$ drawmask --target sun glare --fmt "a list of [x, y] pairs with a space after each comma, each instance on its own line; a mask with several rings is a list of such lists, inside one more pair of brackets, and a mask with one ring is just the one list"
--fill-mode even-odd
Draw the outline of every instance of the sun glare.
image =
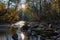
[[22, 9], [25, 9], [27, 7], [25, 6], [27, 5], [23, 4], [21, 5]]

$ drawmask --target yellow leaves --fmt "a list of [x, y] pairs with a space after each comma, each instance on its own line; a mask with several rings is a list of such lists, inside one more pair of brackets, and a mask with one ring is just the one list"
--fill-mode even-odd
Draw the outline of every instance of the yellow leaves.
[[57, 1], [58, 0], [53, 0], [55, 1], [51, 2], [51, 8], [54, 9], [58, 9], [59, 7]]
[[58, 14], [60, 10], [58, 0], [56, 0], [51, 3], [51, 8], [52, 10], [56, 10]]
[[52, 4], [52, 9], [58, 9], [58, 4]]
[[17, 20], [19, 17], [18, 15], [15, 16]]
[[58, 0], [54, 0], [56, 1]]
[[55, 9], [56, 8], [56, 4], [51, 4], [52, 9]]
[[[0, 23], [2, 21], [6, 22], [4, 21], [10, 22], [14, 22], [12, 21], [18, 20], [19, 17], [17, 11], [16, 11], [13, 9], [9, 9], [9, 12], [5, 13], [5, 15], [0, 16], [0, 21], [1, 19]], [[7, 8], [7, 10], [8, 10], [8, 9]], [[3, 11], [2, 10], [2, 12], [3, 12]]]
[[0, 3], [0, 11], [6, 10], [5, 9], [5, 4], [1, 2]]
[[[19, 17], [17, 12], [18, 12], [16, 7], [9, 8], [10, 9], [6, 8], [6, 6], [5, 3], [0, 2], [0, 12], [1, 12], [2, 16], [0, 16], [0, 23], [1, 21], [3, 22], [4, 21], [4, 22], [11, 22], [16, 20], [18, 20]], [[7, 10], [7, 11], [6, 10]], [[5, 11], [6, 11], [6, 12]], [[4, 15], [3, 15], [4, 14]]]

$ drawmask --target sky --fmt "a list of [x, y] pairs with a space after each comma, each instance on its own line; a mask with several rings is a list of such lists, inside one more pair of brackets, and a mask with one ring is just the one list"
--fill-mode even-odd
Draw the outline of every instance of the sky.
[[[25, 0], [21, 0], [21, 2], [19, 3], [19, 7], [20, 7], [20, 3], [24, 3], [27, 1]], [[5, 1], [7, 7], [7, 2], [10, 0], [0, 0], [0, 1], [4, 2]], [[11, 5], [15, 5], [15, 3], [13, 3], [9, 6], [12, 7], [14, 6]]]
[[22, 3], [26, 2], [26, 0], [21, 0], [21, 4]]
[[[21, 0], [21, 4], [22, 3], [26, 2], [26, 0]], [[6, 1], [6, 2], [10, 0], [4, 0], [2, 1]], [[1, 1], [3, 0], [0, 0]]]

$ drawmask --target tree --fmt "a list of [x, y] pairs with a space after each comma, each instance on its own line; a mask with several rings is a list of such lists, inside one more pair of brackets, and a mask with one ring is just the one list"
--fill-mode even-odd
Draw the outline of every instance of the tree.
[[[11, 23], [14, 22], [19, 19], [18, 13], [17, 13], [18, 12], [17, 9], [15, 9], [15, 7], [12, 8], [9, 8], [9, 9], [8, 8], [6, 10], [5, 5], [2, 5], [2, 3], [0, 4], [0, 7], [1, 9], [0, 9], [0, 12], [1, 14], [0, 14], [0, 23]], [[8, 12], [7, 11], [8, 10]], [[4, 4], [4, 3], [3, 3]], [[4, 14], [4, 15], [3, 15]]]
[[4, 10], [5, 10], [5, 4], [1, 2], [0, 3], [0, 12]]
[[45, 1], [42, 3], [45, 5], [42, 5], [42, 13], [41, 20], [45, 22], [52, 23], [58, 22], [56, 23], [58, 23], [60, 19], [58, 18], [60, 18], [59, 9], [60, 9], [58, 3], [59, 5], [58, 0], [54, 0], [54, 1], [48, 3]]
[[[39, 21], [40, 19], [41, 14], [40, 11], [40, 0], [27, 0], [28, 8], [28, 9], [31, 13], [33, 18], [33, 21]], [[31, 2], [31, 3], [30, 4], [30, 2]]]

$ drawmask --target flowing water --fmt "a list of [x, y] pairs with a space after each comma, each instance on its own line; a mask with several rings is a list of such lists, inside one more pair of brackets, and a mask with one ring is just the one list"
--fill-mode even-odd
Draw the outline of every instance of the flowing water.
[[5, 35], [1, 35], [0, 38], [0, 40], [6, 40], [6, 36]]
[[13, 36], [9, 34], [5, 35], [7, 34], [4, 34], [0, 35], [0, 40], [12, 40], [12, 37], [10, 36]]
[[[0, 36], [0, 40], [13, 40], [12, 37], [13, 36], [9, 34], [7, 35], [5, 34]], [[32, 37], [34, 38], [30, 37], [28, 40], [40, 40], [40, 36], [36, 37]], [[20, 38], [20, 34], [17, 35], [19, 35], [18, 40], [22, 40]], [[23, 36], [23, 35], [22, 34], [22, 36]]]

